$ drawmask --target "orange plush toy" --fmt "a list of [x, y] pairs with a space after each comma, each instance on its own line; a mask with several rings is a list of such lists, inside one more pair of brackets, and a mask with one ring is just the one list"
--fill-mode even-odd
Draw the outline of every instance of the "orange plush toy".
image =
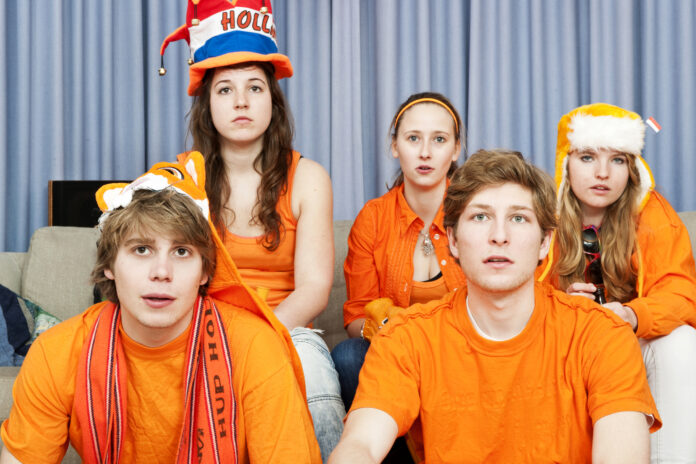
[[374, 300], [366, 305], [365, 308], [366, 319], [361, 333], [362, 337], [367, 340], [371, 340], [377, 333], [388, 321], [390, 317], [391, 317], [403, 308], [394, 305], [392, 299], [384, 297]]

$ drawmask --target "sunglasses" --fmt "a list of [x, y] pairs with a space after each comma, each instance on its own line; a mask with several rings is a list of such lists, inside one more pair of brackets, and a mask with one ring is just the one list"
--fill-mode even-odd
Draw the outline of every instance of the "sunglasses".
[[597, 228], [592, 225], [583, 228], [582, 233], [582, 239], [583, 251], [588, 261], [584, 273], [585, 281], [593, 284], [598, 288], [595, 292], [595, 301], [601, 304], [605, 303], [604, 289], [601, 262], [601, 246]]

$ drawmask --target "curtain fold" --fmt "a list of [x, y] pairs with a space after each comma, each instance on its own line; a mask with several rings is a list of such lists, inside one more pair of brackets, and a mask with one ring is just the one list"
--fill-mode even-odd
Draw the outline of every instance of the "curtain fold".
[[[549, 172], [553, 169], [557, 122], [562, 115], [578, 105], [604, 100], [656, 118], [664, 129], [658, 134], [647, 131], [645, 152], [659, 188], [677, 210], [696, 210], [696, 158], [692, 154], [696, 141], [696, 1], [683, 0], [273, 0], [279, 48], [291, 58], [296, 76], [281, 82], [296, 121], [295, 148], [325, 166], [333, 180], [335, 219], [353, 219], [366, 201], [384, 193], [399, 167], [389, 152], [389, 124], [399, 104], [412, 93], [430, 90], [446, 94], [458, 109], [466, 125], [468, 153], [480, 148], [503, 147], [517, 149]], [[6, 65], [0, 76], [0, 251], [26, 251], [33, 230], [47, 224], [47, 184], [49, 180], [133, 179], [156, 161], [169, 160], [192, 144], [185, 135], [191, 98], [186, 95], [188, 49], [184, 42], [171, 43], [165, 55], [166, 76], [158, 76], [161, 41], [185, 21], [186, 2], [157, 0], [9, 0], [0, 4], [0, 58]]]

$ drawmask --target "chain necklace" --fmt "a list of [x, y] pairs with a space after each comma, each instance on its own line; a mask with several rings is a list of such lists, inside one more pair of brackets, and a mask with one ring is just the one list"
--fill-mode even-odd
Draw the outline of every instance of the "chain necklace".
[[434, 247], [429, 235], [427, 229], [425, 229], [421, 231], [420, 230], [419, 235], [423, 237], [422, 248], [423, 254], [426, 256], [430, 256], [434, 251]]

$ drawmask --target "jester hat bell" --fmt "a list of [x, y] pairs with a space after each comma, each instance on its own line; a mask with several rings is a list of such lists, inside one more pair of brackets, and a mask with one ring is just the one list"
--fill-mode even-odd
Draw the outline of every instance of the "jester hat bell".
[[267, 62], [273, 65], [276, 79], [292, 76], [294, 70], [288, 57], [278, 52], [275, 27], [270, 0], [188, 0], [186, 22], [167, 37], [162, 44], [160, 51], [162, 63], [160, 70], [160, 76], [166, 73], [163, 60], [164, 52], [169, 43], [183, 39], [190, 45], [188, 95], [196, 95], [207, 70], [247, 62]]
[[573, 150], [580, 150], [606, 148], [613, 149], [634, 157], [639, 177], [639, 184], [640, 192], [638, 196], [639, 210], [643, 207], [648, 198], [648, 193], [654, 189], [654, 179], [648, 164], [641, 155], [644, 147], [646, 125], [639, 114], [613, 105], [602, 103], [594, 103], [576, 108], [565, 115], [559, 120], [556, 153], [555, 179], [558, 190], [559, 201], [567, 181], [567, 168], [568, 154]]

